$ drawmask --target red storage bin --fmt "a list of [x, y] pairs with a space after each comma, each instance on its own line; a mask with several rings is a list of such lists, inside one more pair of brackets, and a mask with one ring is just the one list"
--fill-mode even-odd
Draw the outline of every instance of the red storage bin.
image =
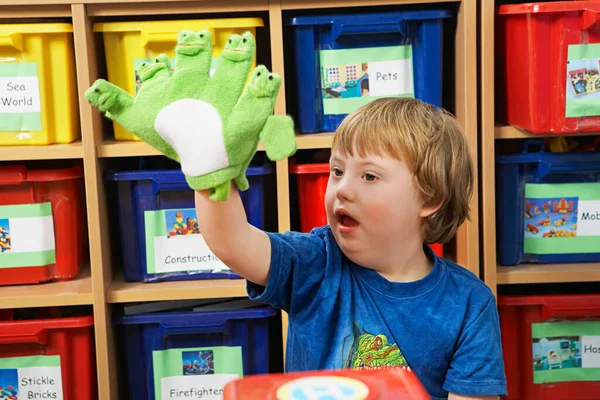
[[[328, 224], [325, 207], [325, 194], [330, 173], [330, 167], [328, 163], [310, 163], [308, 164], [290, 164], [290, 173], [297, 175], [298, 198], [300, 221], [300, 227], [302, 232], [310, 232], [312, 228], [323, 226]], [[429, 246], [438, 256], [443, 257], [443, 244], [433, 244]]]
[[3, 398], [10, 399], [9, 394], [19, 399], [40, 399], [91, 400], [97, 398], [96, 373], [94, 350], [93, 317], [91, 316], [13, 321], [0, 321], [0, 386], [5, 393]]
[[600, 369], [593, 366], [599, 362], [600, 353], [600, 295], [549, 295], [547, 296], [498, 296], [498, 303], [508, 395], [505, 399], [510, 400], [536, 399], [543, 400], [597, 400], [600, 396]]
[[600, 1], [566, 1], [559, 2], [516, 4], [499, 6], [498, 12], [496, 38], [497, 110], [498, 120], [521, 128], [536, 134], [565, 134], [579, 132], [593, 132], [600, 129], [600, 26]]
[[54, 280], [68, 280], [74, 278], [79, 272], [87, 257], [86, 245], [87, 241], [86, 219], [83, 192], [83, 171], [81, 166], [61, 169], [47, 169], [29, 170], [24, 166], [0, 166], [0, 285], [28, 284]]

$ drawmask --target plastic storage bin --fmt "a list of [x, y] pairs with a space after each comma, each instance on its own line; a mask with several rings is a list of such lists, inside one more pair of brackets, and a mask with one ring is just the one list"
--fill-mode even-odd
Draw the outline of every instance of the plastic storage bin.
[[451, 17], [451, 13], [444, 10], [423, 10], [398, 12], [328, 15], [324, 16], [303, 16], [289, 19], [286, 24], [291, 26], [294, 53], [293, 58], [292, 78], [295, 82], [298, 101], [295, 118], [302, 133], [313, 133], [321, 131], [334, 131], [347, 114], [378, 97], [413, 97], [440, 106], [442, 95], [442, 42], [443, 20]]
[[0, 285], [28, 284], [54, 280], [69, 280], [76, 276], [87, 259], [87, 227], [83, 193], [83, 171], [81, 166], [59, 169], [28, 169], [24, 166], [0, 166]]
[[600, 331], [600, 295], [548, 295], [546, 296], [498, 296], [498, 302], [500, 323], [508, 393], [507, 400], [537, 399], [554, 400], [572, 399], [585, 400], [596, 400], [600, 391], [600, 374], [597, 367], [598, 347], [598, 335]]
[[501, 5], [498, 12], [496, 58], [497, 70], [498, 116], [501, 121], [524, 129], [536, 134], [584, 132], [597, 131], [600, 127], [600, 26], [597, 22], [600, 14], [600, 4], [596, 1], [567, 1], [559, 2]]
[[64, 23], [45, 23], [43, 24], [0, 24], [0, 145], [43, 145], [57, 143], [70, 143], [80, 137], [78, 102], [73, 43], [72, 25]]
[[500, 265], [509, 266], [524, 263], [549, 263], [600, 262], [600, 232], [597, 228], [597, 220], [600, 216], [600, 210], [596, 205], [600, 199], [600, 152], [547, 153], [543, 151], [543, 142], [529, 141], [525, 140], [523, 153], [506, 155], [496, 157], [496, 177], [497, 237], [498, 261]]
[[[213, 69], [218, 63], [218, 59], [227, 41], [232, 34], [240, 34], [248, 31], [256, 36], [256, 28], [264, 26], [263, 20], [259, 18], [225, 18], [221, 19], [183, 20], [124, 22], [106, 22], [94, 24], [93, 28], [94, 32], [103, 32], [108, 80], [112, 83], [135, 95], [137, 91], [139, 79], [136, 75], [135, 70], [138, 65], [163, 53], [171, 57], [175, 56], [174, 50], [176, 45], [178, 32], [182, 30], [189, 30], [198, 31], [207, 29], [211, 31], [213, 39]], [[116, 140], [141, 140], [114, 121], [114, 136]]]
[[282, 349], [275, 338], [270, 337], [270, 331], [281, 328], [277, 323], [279, 312], [271, 307], [261, 307], [252, 309], [233, 311], [162, 313], [121, 317], [116, 323], [124, 325], [124, 335], [130, 400], [148, 400], [161, 399], [173, 398], [171, 390], [189, 390], [196, 391], [188, 398], [196, 398], [220, 395], [225, 383], [243, 376], [273, 372], [270, 359], [277, 354], [276, 348]]
[[[144, 171], [110, 172], [107, 179], [116, 181], [116, 200], [118, 207], [118, 213], [124, 277], [126, 281], [155, 282], [169, 280], [240, 278], [215, 257], [206, 245], [197, 226], [194, 197], [194, 191], [190, 189], [181, 170], [148, 170]], [[250, 186], [248, 190], [240, 193], [249, 223], [261, 229], [264, 229], [264, 197], [263, 178], [272, 172], [271, 165], [249, 166], [246, 172]]]
[[69, 317], [21, 320], [0, 319], [0, 386], [3, 390], [4, 399], [53, 399], [76, 400], [93, 400], [97, 398], [97, 392], [93, 324], [93, 317], [91, 315], [80, 317]]
[[[290, 164], [290, 172], [296, 176], [298, 193], [298, 199], [300, 222], [300, 227], [302, 232], [309, 232], [314, 228], [323, 226], [328, 224], [325, 206], [325, 194], [330, 174], [330, 167], [328, 163], [309, 163], [305, 164]], [[429, 245], [436, 254], [441, 257], [443, 256], [443, 244], [431, 244]]]

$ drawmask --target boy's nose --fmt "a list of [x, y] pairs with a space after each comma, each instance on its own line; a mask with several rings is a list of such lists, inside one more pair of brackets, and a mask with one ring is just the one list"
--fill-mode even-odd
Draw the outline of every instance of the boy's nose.
[[338, 184], [336, 190], [336, 197], [341, 200], [352, 201], [355, 199], [355, 192], [352, 187], [351, 182], [347, 179], [342, 179]]

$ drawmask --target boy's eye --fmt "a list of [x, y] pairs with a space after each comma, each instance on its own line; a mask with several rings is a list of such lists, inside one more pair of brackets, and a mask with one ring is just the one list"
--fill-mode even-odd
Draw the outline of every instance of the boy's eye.
[[340, 169], [336, 168], [332, 168], [334, 169], [332, 170], [334, 175], [335, 176], [339, 177], [343, 175], [343, 173]]
[[365, 178], [366, 180], [372, 182], [370, 181], [375, 181], [377, 179], [374, 175], [370, 174], [366, 173], [368, 174], [365, 174]]

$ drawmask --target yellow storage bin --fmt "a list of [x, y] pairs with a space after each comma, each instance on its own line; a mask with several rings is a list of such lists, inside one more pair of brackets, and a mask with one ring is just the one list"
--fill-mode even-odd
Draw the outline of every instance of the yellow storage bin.
[[43, 145], [57, 143], [71, 143], [80, 136], [79, 113], [73, 43], [72, 25], [64, 23], [45, 23], [43, 24], [0, 24], [0, 145]]
[[[262, 18], [225, 18], [223, 19], [184, 20], [129, 22], [118, 22], [98, 23], [94, 24], [93, 31], [103, 33], [108, 80], [112, 83], [135, 95], [139, 86], [139, 79], [136, 75], [135, 70], [140, 63], [153, 60], [156, 56], [162, 53], [166, 54], [170, 57], [174, 57], [174, 49], [176, 45], [177, 35], [181, 30], [189, 30], [198, 31], [206, 29], [210, 30], [213, 38], [213, 60], [212, 69], [218, 65], [220, 53], [232, 34], [239, 34], [249, 31], [256, 36], [255, 28], [265, 26]], [[116, 140], [141, 140], [114, 121], [114, 135]], [[255, 56], [253, 67], [257, 64]]]

